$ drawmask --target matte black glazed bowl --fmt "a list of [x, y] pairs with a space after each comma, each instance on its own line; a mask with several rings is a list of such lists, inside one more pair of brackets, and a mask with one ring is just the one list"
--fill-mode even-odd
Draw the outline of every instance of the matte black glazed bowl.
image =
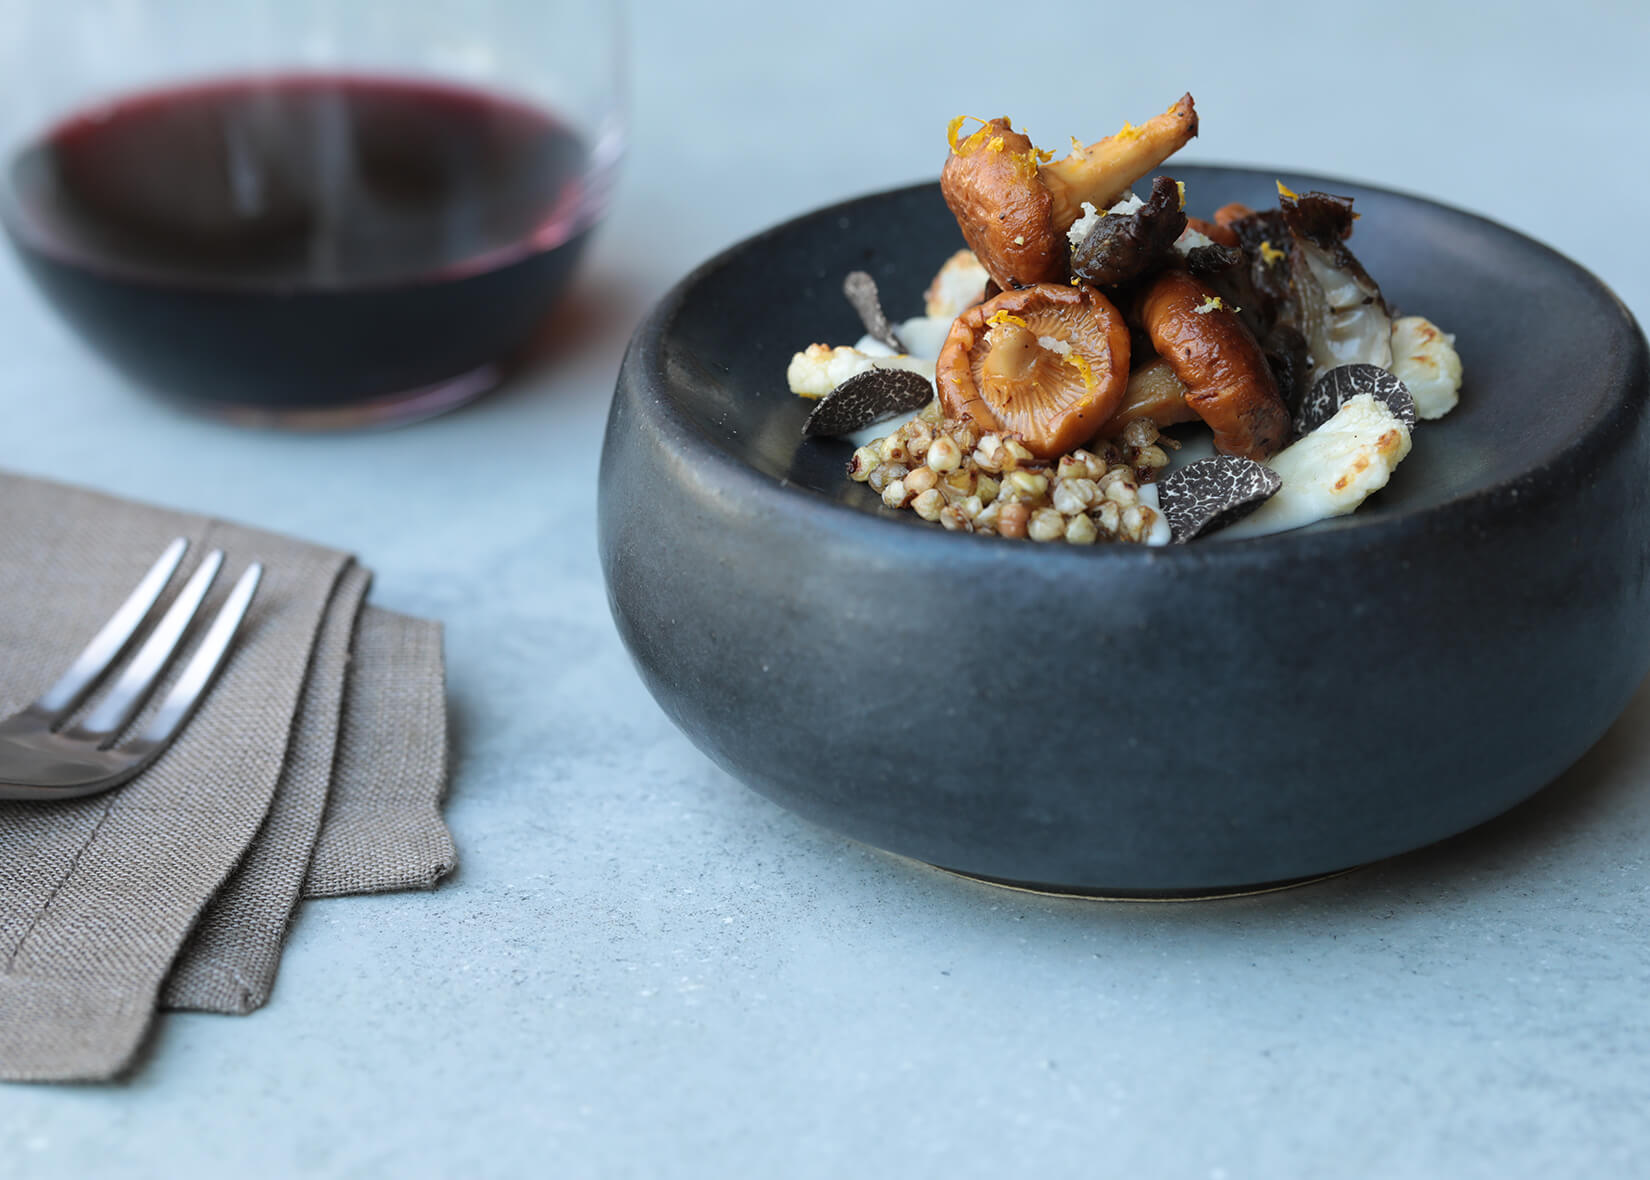
[[[731, 774], [789, 808], [860, 840], [944, 867], [1005, 882], [1110, 894], [1200, 893], [1314, 876], [1406, 851], [1473, 826], [1529, 796], [1581, 756], [1620, 712], [1650, 667], [1647, 365], [1645, 340], [1626, 309], [1589, 273], [1534, 241], [1462, 211], [1354, 183], [1284, 174], [1285, 183], [1353, 195], [1363, 216], [1351, 245], [1394, 303], [1455, 333], [1467, 376], [1460, 408], [1439, 423], [1423, 423], [1390, 485], [1351, 516], [1286, 535], [1154, 549], [1120, 545], [1080, 548], [945, 533], [843, 478], [849, 444], [799, 438], [809, 405], [786, 391], [788, 357], [809, 342], [851, 343], [861, 330], [839, 292], [845, 271], [870, 269], [894, 318], [920, 312], [922, 287], [960, 239], [933, 184], [874, 195], [806, 215], [730, 249], [683, 280], [640, 327], [620, 375], [600, 468], [600, 549], [614, 616], [649, 689], [684, 733]], [[1274, 172], [1179, 166], [1195, 206], [1274, 203]]]

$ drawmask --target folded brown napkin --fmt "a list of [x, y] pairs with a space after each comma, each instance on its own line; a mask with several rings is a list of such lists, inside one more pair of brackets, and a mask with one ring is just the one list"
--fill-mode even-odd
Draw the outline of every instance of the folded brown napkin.
[[268, 999], [288, 922], [300, 897], [431, 887], [457, 859], [439, 808], [446, 780], [445, 700], [439, 626], [362, 605], [371, 575], [346, 554], [236, 524], [139, 505], [56, 484], [0, 473], [0, 716], [10, 715], [49, 685], [126, 595], [168, 540], [181, 534], [192, 542], [186, 568], [214, 546], [226, 551], [226, 568], [202, 615], [208, 619], [242, 567], [261, 560], [266, 575], [220, 677], [178, 740], [149, 770], [113, 793], [60, 803], [0, 802], [0, 1080], [92, 1080], [116, 1076], [133, 1060], [158, 1006], [247, 1013]]

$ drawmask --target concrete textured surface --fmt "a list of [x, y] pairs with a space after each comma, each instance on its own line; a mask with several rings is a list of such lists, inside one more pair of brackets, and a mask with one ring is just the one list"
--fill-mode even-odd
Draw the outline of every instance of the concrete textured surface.
[[251, 1017], [167, 1016], [135, 1076], [115, 1087], [8, 1087], [0, 1098], [0, 1176], [824, 1176], [1497, 1177], [1650, 1174], [1650, 687], [1579, 767], [1518, 811], [1448, 843], [1302, 890], [1206, 905], [1100, 904], [997, 891], [854, 845], [780, 811], [715, 769], [665, 721], [635, 676], [610, 622], [594, 548], [594, 473], [611, 381], [632, 324], [674, 279], [720, 247], [808, 207], [936, 174], [949, 116], [1008, 112], [1051, 142], [1108, 131], [1192, 89], [1204, 126], [1186, 159], [1267, 164], [1365, 179], [1471, 208], [1539, 237], [1599, 273], [1643, 319], [1650, 310], [1650, 248], [1637, 227], [1650, 189], [1648, 10], [1640, 4], [1443, 3], [1113, 6], [665, 4], [633, 4], [634, 137], [616, 205], [537, 366], [473, 408], [406, 430], [318, 436], [242, 431], [182, 415], [134, 391], [63, 330], [8, 258], [0, 264], [0, 465], [277, 528], [356, 551], [377, 571], [376, 602], [446, 622], [457, 757], [449, 815], [464, 863], [436, 893], [315, 903], [301, 910], [271, 1005]]

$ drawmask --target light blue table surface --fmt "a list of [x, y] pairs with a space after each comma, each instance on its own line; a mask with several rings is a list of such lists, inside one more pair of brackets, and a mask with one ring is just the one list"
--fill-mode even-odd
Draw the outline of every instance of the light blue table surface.
[[1650, 690], [1562, 781], [1511, 814], [1450, 842], [1301, 891], [1213, 904], [1102, 904], [1001, 892], [895, 859], [798, 820], [729, 779], [674, 730], [643, 689], [611, 626], [595, 550], [595, 470], [612, 379], [630, 327], [674, 279], [726, 244], [811, 206], [935, 175], [950, 115], [1010, 113], [1051, 144], [1106, 133], [1192, 89], [1204, 121], [1186, 160], [1260, 163], [1369, 180], [1480, 211], [1548, 242], [1600, 274], [1643, 319], [1650, 308], [1649, 19], [1641, 3], [1281, 5], [1258, 17], [1242, 5], [764, 4], [634, 5], [634, 144], [618, 199], [542, 365], [471, 409], [407, 430], [317, 437], [245, 432], [182, 415], [141, 395], [91, 357], [48, 313], [7, 257], [0, 269], [0, 465], [255, 523], [355, 551], [377, 571], [377, 602], [445, 621], [457, 758], [449, 815], [463, 861], [437, 893], [306, 904], [293, 931], [272, 1003], [253, 1017], [166, 1016], [143, 1066], [122, 1086], [0, 1089], [0, 1176], [769, 1176], [1476, 1177], [1650, 1176]]

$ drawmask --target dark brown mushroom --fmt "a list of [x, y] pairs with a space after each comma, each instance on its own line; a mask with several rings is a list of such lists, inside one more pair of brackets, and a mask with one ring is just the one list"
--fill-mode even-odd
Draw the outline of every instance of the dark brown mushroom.
[[1106, 286], [1126, 282], [1158, 267], [1175, 253], [1174, 244], [1187, 225], [1187, 219], [1182, 209], [1179, 185], [1170, 177], [1158, 176], [1154, 181], [1150, 196], [1140, 208], [1131, 213], [1116, 213], [1101, 217], [1071, 253], [1072, 275], [1096, 286]]
[[1090, 441], [1117, 409], [1126, 388], [1129, 369], [1129, 331], [1120, 313], [1099, 291], [1085, 285], [1041, 284], [1003, 293], [984, 304], [971, 308], [955, 321], [936, 365], [936, 383], [941, 403], [948, 417], [970, 419], [982, 430], [1015, 433], [1036, 457], [1054, 459]]
[[1140, 303], [1140, 317], [1157, 352], [1186, 386], [1185, 402], [1213, 429], [1216, 450], [1264, 462], [1289, 440], [1291, 426], [1289, 412], [1280, 398], [1272, 371], [1258, 343], [1235, 312], [1202, 283], [1185, 272], [1172, 270], [1161, 273], [1146, 291]]

